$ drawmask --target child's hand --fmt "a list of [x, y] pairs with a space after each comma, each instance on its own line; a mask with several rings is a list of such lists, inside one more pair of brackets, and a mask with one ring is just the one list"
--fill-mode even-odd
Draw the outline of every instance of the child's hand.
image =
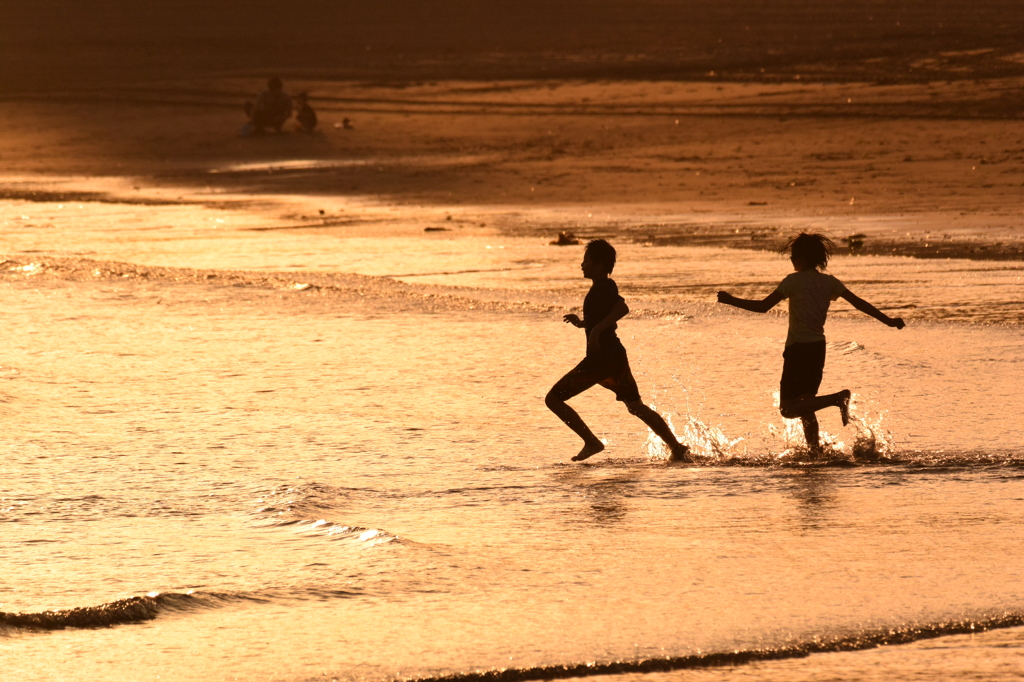
[[590, 355], [596, 354], [600, 352], [600, 332], [595, 328], [588, 337], [587, 350], [587, 354]]
[[567, 314], [563, 317], [563, 321], [572, 325], [578, 328], [583, 326], [583, 324], [579, 317], [575, 314]]
[[902, 329], [906, 326], [904, 320], [901, 318], [890, 318], [887, 324], [891, 327], [898, 329]]
[[717, 301], [720, 303], [724, 303], [729, 304], [734, 297], [726, 291], [718, 291], [717, 294]]

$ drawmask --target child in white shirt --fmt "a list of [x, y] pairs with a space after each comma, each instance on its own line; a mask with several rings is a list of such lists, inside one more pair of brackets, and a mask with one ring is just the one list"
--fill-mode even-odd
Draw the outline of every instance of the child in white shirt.
[[816, 395], [822, 380], [826, 352], [824, 326], [831, 301], [842, 297], [857, 309], [891, 327], [901, 329], [906, 325], [901, 318], [891, 318], [852, 293], [836, 277], [822, 273], [834, 251], [834, 243], [825, 235], [801, 233], [787, 244], [782, 252], [789, 253], [795, 272], [784, 279], [772, 294], [760, 301], [737, 298], [724, 291], [718, 292], [718, 301], [753, 312], [765, 313], [786, 298], [790, 301], [789, 327], [784, 354], [784, 365], [780, 388], [780, 413], [788, 419], [800, 417], [808, 445], [814, 453], [820, 451], [819, 428], [815, 412], [833, 406], [840, 408], [843, 426], [848, 424], [851, 392], [846, 390], [823, 396]]

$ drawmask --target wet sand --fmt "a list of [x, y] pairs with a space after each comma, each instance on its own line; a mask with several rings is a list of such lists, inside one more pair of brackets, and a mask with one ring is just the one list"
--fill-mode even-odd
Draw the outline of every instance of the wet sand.
[[[1024, 244], [1019, 218], [1024, 205], [1024, 123], [1009, 104], [1024, 78], [943, 84], [630, 82], [583, 81], [447, 82], [393, 88], [352, 82], [295, 81], [292, 88], [313, 91], [322, 124], [314, 136], [293, 132], [248, 139], [237, 135], [243, 118], [236, 106], [258, 82], [240, 79], [193, 85], [183, 83], [123, 90], [107, 99], [78, 93], [14, 98], [0, 103], [0, 110], [14, 133], [0, 139], [4, 169], [0, 197], [13, 201], [102, 199], [143, 203], [184, 201], [245, 203], [247, 195], [311, 197], [370, 198], [406, 207], [429, 206], [459, 210], [468, 223], [482, 222], [512, 234], [605, 236], [657, 244], [711, 244], [774, 249], [794, 229], [823, 229], [842, 241], [861, 234], [861, 252], [934, 257], [1022, 259]], [[122, 178], [98, 187], [95, 178]], [[528, 214], [544, 208], [542, 221]]]
[[390, 83], [456, 79], [478, 81], [518, 79], [690, 80], [712, 78], [787, 81], [799, 76], [815, 81], [894, 83], [986, 79], [1022, 70], [1011, 58], [1022, 50], [1024, 7], [1009, 0], [987, 0], [966, 5], [960, 0], [902, 0], [892, 3], [865, 0], [831, 3], [790, 0], [768, 3], [746, 0], [673, 2], [662, 0], [500, 0], [482, 5], [471, 0], [438, 0], [426, 4], [401, 0], [366, 3], [320, 2], [298, 7], [283, 3], [189, 0], [159, 0], [134, 6], [105, 0], [40, 0], [8, 7], [0, 32], [0, 79], [5, 91], [48, 90], [120, 86], [226, 74], [259, 76], [272, 69], [287, 79], [362, 80]]
[[[229, 3], [153, 3], [131, 9], [96, 0], [73, 4], [50, 0], [10, 9], [0, 33], [1, 198], [26, 200], [107, 194], [120, 201], [252, 202], [266, 209], [271, 197], [351, 198], [458, 212], [467, 224], [550, 238], [562, 230], [655, 244], [719, 244], [774, 249], [794, 229], [823, 229], [869, 253], [1013, 260], [1024, 258], [1020, 217], [1024, 202], [1024, 7], [1015, 3], [905, 2], [885, 7], [866, 1], [826, 7], [815, 4], [612, 2], [493, 3], [484, 9], [459, 0], [431, 3], [429, 10], [400, 2], [307, 8], [235, 6]], [[241, 138], [242, 103], [255, 95], [270, 72], [282, 75], [290, 92], [308, 91], [322, 121], [318, 133]], [[279, 216], [291, 218], [304, 213], [280, 207]]]
[[[567, 437], [541, 400], [570, 346], [527, 366], [479, 332], [528, 344], [526, 356], [541, 357], [561, 309], [578, 303], [574, 269], [578, 252], [534, 253], [561, 231], [623, 243], [623, 282], [659, 273], [654, 257], [632, 272], [646, 244], [663, 259], [690, 244], [773, 250], [797, 229], [823, 229], [865, 254], [1024, 260], [1024, 5], [1006, 2], [799, 3], [545, 1], [480, 4], [462, 1], [289, 5], [41, 0], [8, 7], [0, 29], [0, 281], [11, 295], [11, 338], [4, 358], [13, 454], [26, 491], [52, 481], [52, 534], [81, 541], [64, 516], [69, 498], [83, 501], [76, 524], [102, 515], [108, 537], [136, 538], [129, 571], [103, 543], [77, 548], [97, 561], [68, 560], [69, 577], [36, 575], [12, 611], [104, 604], [103, 591], [191, 588], [308, 587], [319, 600], [272, 611], [223, 608], [198, 620], [162, 618], [152, 627], [86, 630], [18, 641], [18, 666], [44, 680], [60, 665], [82, 677], [138, 675], [141, 665], [181, 680], [254, 673], [299, 679], [334, 669], [384, 679], [418, 664], [444, 671], [549, 663], [533, 643], [554, 642], [554, 662], [655, 655], [748, 636], [760, 604], [763, 632], [847, 626], [976, 608], [1016, 608], [1012, 474], [983, 468], [1017, 450], [1017, 338], [1020, 319], [1013, 264], [915, 262], [889, 287], [893, 259], [855, 259], [856, 281], [903, 302], [915, 323], [901, 336], [838, 318], [835, 366], [863, 376], [864, 405], [920, 443], [913, 415], [929, 415], [927, 452], [909, 458], [953, 470], [950, 481], [895, 472], [891, 482], [824, 476], [769, 477], [768, 497], [719, 494], [746, 473], [697, 479], [682, 471], [640, 496], [648, 463], [641, 457], [547, 475]], [[638, 365], [664, 405], [690, 405], [682, 383], [702, 387], [694, 409], [726, 404], [737, 376], [761, 381], [760, 354], [783, 326], [729, 336], [743, 320], [707, 310], [716, 286], [760, 290], [779, 273], [757, 253], [716, 261], [702, 248], [685, 280], [636, 298], [635, 325], [652, 346]], [[466, 559], [439, 558], [440, 583], [459, 586], [450, 606], [347, 610], [321, 600], [323, 587], [349, 583], [324, 573], [320, 545], [296, 555], [292, 538], [237, 529], [279, 497], [299, 500], [296, 513], [407, 534], [415, 548], [448, 543]], [[1018, 630], [735, 669], [687, 673], [686, 680], [736, 675], [789, 681], [855, 675], [912, 679], [937, 668], [998, 680], [1018, 676]], [[318, 133], [241, 138], [242, 108], [272, 72], [310, 95], [322, 121]], [[508, 401], [472, 401], [473, 422], [517, 434], [509, 441], [455, 422], [452, 400], [513, 372], [527, 389]], [[419, 595], [434, 559], [411, 557], [370, 567], [366, 585], [413, 575], [380, 595]], [[474, 239], [529, 237], [530, 246], [495, 261], [428, 243], [447, 236]], [[606, 404], [592, 412], [615, 429], [618, 453], [640, 452], [643, 437]], [[48, 566], [73, 555], [37, 542], [23, 522], [25, 566]], [[367, 490], [406, 485], [415, 497], [353, 502], [350, 486], [380, 476]], [[228, 560], [243, 540], [254, 558], [208, 580], [202, 550]], [[728, 433], [761, 432], [771, 398], [760, 394]], [[612, 569], [565, 589], [573, 555]], [[191, 510], [198, 495], [207, 511], [197, 536], [181, 533], [179, 510]], [[331, 237], [360, 239], [377, 272], [330, 242]], [[632, 547], [609, 542], [603, 529], [633, 516]], [[539, 291], [502, 291], [493, 283], [509, 270]], [[107, 471], [125, 500], [92, 496]], [[465, 586], [510, 587], [486, 603]], [[549, 584], [530, 573], [504, 574], [521, 563], [559, 578]], [[594, 609], [578, 616], [557, 606], [567, 596]], [[528, 467], [480, 469], [484, 456], [519, 463]], [[830, 520], [863, 524], [859, 541], [844, 525], [830, 537]], [[510, 472], [529, 488], [496, 495]], [[380, 422], [380, 394], [403, 423]], [[751, 363], [722, 370], [718, 350]], [[272, 641], [287, 653], [259, 658]], [[905, 531], [917, 517], [922, 541]]]

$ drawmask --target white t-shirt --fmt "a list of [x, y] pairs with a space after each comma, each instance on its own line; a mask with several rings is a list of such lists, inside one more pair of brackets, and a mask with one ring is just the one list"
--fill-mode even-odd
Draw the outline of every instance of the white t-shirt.
[[847, 289], [838, 279], [814, 269], [789, 274], [780, 284], [777, 290], [784, 298], [789, 299], [789, 326], [786, 346], [798, 343], [825, 341], [824, 326], [831, 301], [835, 300]]

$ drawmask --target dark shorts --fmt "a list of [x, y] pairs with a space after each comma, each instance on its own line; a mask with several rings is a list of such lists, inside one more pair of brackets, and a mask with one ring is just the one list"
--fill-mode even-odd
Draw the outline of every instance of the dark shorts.
[[791, 400], [807, 394], [816, 395], [822, 382], [826, 353], [826, 341], [806, 343], [798, 343], [787, 346], [783, 354], [784, 360], [783, 372], [780, 385], [780, 400]]
[[599, 385], [614, 392], [618, 401], [632, 402], [641, 400], [638, 388], [629, 366], [627, 355], [624, 350], [609, 357], [586, 357], [574, 368], [559, 380], [548, 395], [562, 401], [566, 401], [596, 385]]

